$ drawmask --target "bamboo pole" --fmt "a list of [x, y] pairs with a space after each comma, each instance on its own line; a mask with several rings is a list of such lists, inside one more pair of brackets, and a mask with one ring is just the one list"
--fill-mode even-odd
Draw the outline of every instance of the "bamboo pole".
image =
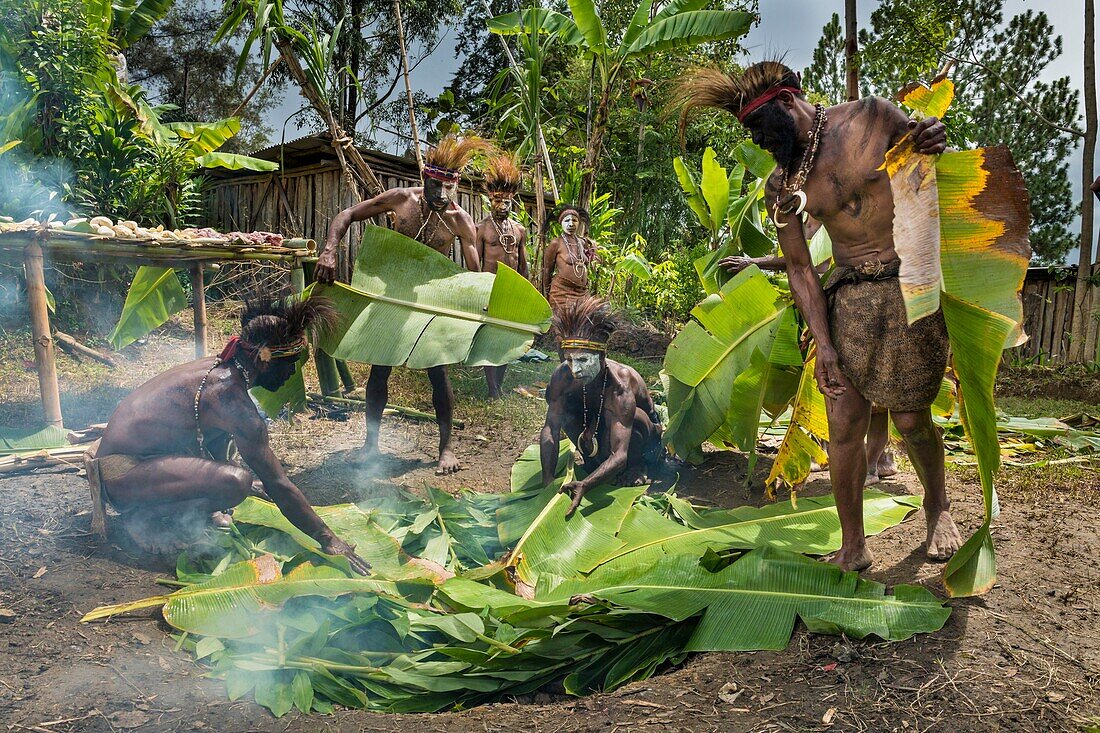
[[31, 242], [24, 249], [24, 263], [36, 366], [39, 380], [41, 398], [47, 424], [62, 427], [62, 417], [55, 359], [54, 344], [49, 323], [48, 307], [44, 279], [43, 255], [41, 246], [36, 242]]
[[197, 359], [205, 358], [207, 354], [207, 315], [204, 285], [204, 266], [201, 261], [194, 263], [192, 270], [192, 278], [195, 352]]
[[419, 168], [423, 170], [424, 165], [415, 115], [414, 99], [409, 76], [409, 68], [401, 9], [399, 0], [393, 0], [393, 10], [395, 18], [403, 74], [407, 100], [412, 138], [416, 157]]

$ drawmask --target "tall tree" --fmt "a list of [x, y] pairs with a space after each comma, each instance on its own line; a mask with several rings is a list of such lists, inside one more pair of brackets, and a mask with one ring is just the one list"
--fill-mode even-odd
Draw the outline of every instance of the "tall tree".
[[210, 122], [236, 115], [241, 120], [241, 131], [224, 149], [243, 153], [267, 145], [272, 131], [265, 123], [267, 113], [278, 104], [285, 89], [283, 77], [266, 81], [243, 107], [241, 105], [255, 84], [263, 78], [265, 68], [256, 57], [247, 59], [238, 76], [233, 72], [239, 52], [233, 45], [240, 37], [217, 43], [211, 42], [223, 19], [222, 5], [214, 0], [177, 0], [166, 16], [126, 51], [129, 80], [147, 87], [152, 102], [174, 106], [162, 115], [163, 122], [192, 120]]
[[856, 101], [859, 97], [859, 87], [858, 83], [859, 71], [858, 48], [858, 29], [857, 6], [856, 0], [845, 0], [845, 55], [846, 77], [846, 95], [847, 101]]
[[[947, 121], [952, 144], [963, 146], [1007, 144], [1024, 176], [1030, 193], [1032, 220], [1031, 243], [1037, 261], [1061, 262], [1077, 240], [1069, 226], [1075, 213], [1067, 162], [1079, 134], [1072, 128], [1078, 119], [1078, 95], [1066, 76], [1047, 83], [1038, 77], [1062, 52], [1062, 38], [1055, 34], [1045, 13], [1029, 10], [1004, 22], [1003, 0], [884, 0], [871, 16], [871, 27], [860, 33], [862, 91], [891, 97], [909, 81], [931, 78], [947, 58], [955, 61], [956, 104]], [[827, 25], [808, 76], [815, 79], [829, 79], [829, 51], [836, 43], [831, 27]]]
[[1083, 143], [1082, 166], [1082, 193], [1079, 261], [1074, 301], [1074, 311], [1071, 327], [1070, 359], [1076, 361], [1091, 361], [1097, 359], [1096, 327], [1093, 322], [1097, 316], [1098, 302], [1092, 267], [1094, 204], [1091, 188], [1094, 172], [1094, 161], [1097, 133], [1096, 69], [1095, 50], [1095, 9], [1094, 0], [1084, 0], [1084, 50], [1083, 61], [1086, 128]]
[[841, 28], [839, 14], [834, 13], [829, 22], [822, 28], [822, 35], [814, 51], [812, 64], [803, 70], [802, 79], [804, 87], [824, 97], [832, 104], [838, 104], [846, 100], [846, 76], [845, 43]]

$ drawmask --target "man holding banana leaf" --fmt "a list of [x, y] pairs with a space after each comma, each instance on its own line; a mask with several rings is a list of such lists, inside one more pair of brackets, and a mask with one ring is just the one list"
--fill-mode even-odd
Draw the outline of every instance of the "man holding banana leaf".
[[[388, 213], [393, 215], [395, 230], [449, 257], [456, 239], [459, 243], [467, 270], [476, 272], [482, 269], [475, 246], [476, 230], [473, 220], [455, 201], [460, 174], [476, 153], [489, 151], [493, 146], [483, 139], [473, 136], [462, 138], [447, 136], [428, 152], [422, 172], [424, 186], [391, 189], [341, 212], [333, 218], [315, 270], [315, 279], [321, 283], [333, 283], [335, 276], [337, 247], [352, 224]], [[445, 366], [436, 366], [426, 370], [433, 389], [433, 405], [439, 430], [438, 474], [452, 474], [461, 467], [451, 447], [452, 418], [454, 398]], [[388, 397], [388, 382], [392, 366], [372, 365], [366, 388], [366, 435], [363, 460], [368, 463], [378, 455], [378, 441], [381, 419]]]
[[[909, 324], [898, 278], [900, 262], [893, 241], [894, 205], [888, 173], [883, 168], [886, 152], [908, 134], [921, 154], [938, 154], [946, 149], [946, 131], [939, 119], [910, 120], [898, 107], [883, 98], [872, 97], [831, 107], [810, 104], [804, 97], [799, 76], [778, 61], [764, 61], [735, 76], [715, 69], [701, 69], [686, 77], [680, 90], [684, 118], [696, 106], [716, 107], [732, 113], [750, 132], [755, 143], [772, 153], [778, 164], [766, 187], [765, 202], [777, 228], [792, 293], [816, 343], [815, 377], [827, 403], [830, 473], [842, 530], [842, 547], [828, 559], [846, 570], [864, 570], [874, 561], [864, 538], [862, 494], [867, 473], [865, 442], [873, 402], [888, 408], [925, 490], [928, 557], [947, 561], [962, 545], [946, 496], [943, 445], [929, 409], [939, 390], [947, 362], [948, 338], [941, 310]], [[801, 221], [804, 212], [823, 223], [831, 238], [836, 269], [824, 289], [813, 267]]]

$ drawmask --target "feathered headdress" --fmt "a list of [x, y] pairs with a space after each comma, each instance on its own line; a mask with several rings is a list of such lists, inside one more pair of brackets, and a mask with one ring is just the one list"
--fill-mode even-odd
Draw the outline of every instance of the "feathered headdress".
[[218, 358], [223, 361], [231, 359], [239, 350], [260, 361], [298, 356], [306, 344], [306, 333], [322, 334], [335, 326], [339, 315], [330, 298], [315, 295], [305, 300], [297, 296], [286, 297], [268, 294], [246, 296], [241, 318], [241, 332], [239, 336], [232, 337]]
[[455, 183], [460, 179], [462, 170], [469, 164], [478, 152], [487, 153], [495, 152], [495, 146], [490, 142], [475, 135], [460, 138], [454, 135], [447, 135], [426, 153], [424, 160], [423, 175], [448, 183]]
[[758, 108], [771, 101], [784, 90], [796, 95], [803, 95], [800, 77], [778, 59], [755, 63], [739, 74], [728, 73], [717, 68], [700, 68], [689, 73], [680, 79], [675, 92], [673, 104], [680, 107], [680, 129], [682, 135], [690, 112], [699, 107], [711, 107], [726, 110], [743, 122], [746, 117]]
[[521, 183], [521, 172], [513, 155], [502, 153], [491, 157], [488, 161], [485, 173], [485, 188], [487, 192], [492, 193], [514, 194], [519, 190]]
[[618, 320], [607, 300], [593, 296], [589, 296], [568, 302], [555, 311], [552, 324], [553, 333], [560, 341], [560, 349], [582, 349], [596, 351], [606, 351], [608, 341], [618, 325]]

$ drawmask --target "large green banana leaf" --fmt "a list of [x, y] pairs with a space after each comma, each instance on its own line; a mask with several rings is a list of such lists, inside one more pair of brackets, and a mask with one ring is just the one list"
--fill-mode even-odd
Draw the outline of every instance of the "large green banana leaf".
[[0, 455], [7, 455], [39, 451], [54, 448], [58, 448], [68, 445], [66, 429], [53, 425], [41, 427], [18, 427], [0, 426]]
[[163, 606], [162, 613], [167, 622], [178, 629], [204, 635], [232, 639], [243, 638], [260, 633], [271, 625], [265, 618], [291, 598], [307, 595], [332, 597], [355, 592], [373, 592], [397, 595], [393, 584], [367, 578], [350, 578], [335, 568], [303, 564], [283, 576], [279, 563], [269, 554], [254, 559], [238, 563], [207, 582], [187, 587], [170, 594], [148, 598], [141, 601], [98, 608], [83, 617], [81, 621], [89, 621], [152, 606]]
[[406, 365], [417, 369], [456, 363], [478, 366], [505, 364], [523, 354], [530, 346], [535, 335], [548, 330], [551, 314], [549, 304], [527, 280], [509, 268], [501, 266], [496, 274], [467, 272], [445, 256], [394, 231], [370, 225], [366, 228], [350, 286], [338, 284], [319, 290], [333, 299], [342, 316], [340, 327], [321, 341], [320, 347], [338, 359], [390, 366]]
[[144, 336], [167, 321], [169, 317], [187, 306], [187, 297], [173, 268], [143, 266], [138, 268], [128, 292], [119, 321], [109, 338], [112, 347], [118, 350]]
[[[905, 139], [886, 156], [895, 198], [895, 238], [902, 237], [899, 253], [905, 270], [907, 257], [918, 264], [907, 268], [922, 273], [912, 279], [916, 287], [903, 289], [911, 320], [933, 309], [937, 299], [944, 312], [959, 389], [959, 413], [978, 462], [985, 506], [984, 523], [945, 568], [944, 584], [950, 594], [960, 596], [982, 594], [995, 583], [995, 561], [989, 527], [998, 510], [993, 477], [999, 467], [1000, 451], [997, 439], [993, 384], [1003, 349], [1023, 341], [1020, 292], [1031, 252], [1028, 244], [1029, 214], [1025, 184], [1007, 149], [1000, 147], [945, 153], [930, 167]], [[920, 113], [942, 115], [952, 100], [953, 85], [944, 79], [930, 89], [916, 84], [901, 100]], [[928, 190], [935, 191], [939, 217], [939, 238], [918, 239], [905, 223], [929, 218]], [[927, 266], [928, 260], [937, 260], [942, 272], [942, 289], [936, 286], [934, 269]]]
[[653, 20], [632, 42], [621, 49], [629, 56], [638, 56], [671, 49], [687, 47], [739, 37], [747, 33], [756, 16], [750, 13], [721, 10], [692, 10]]
[[278, 163], [239, 154], [220, 152], [207, 152], [196, 157], [194, 162], [201, 167], [212, 168], [222, 168], [230, 170], [248, 170], [264, 172], [273, 172], [279, 169]]
[[[693, 318], [669, 345], [664, 366], [668, 385], [667, 396], [670, 418], [664, 439], [675, 454], [689, 459], [703, 442], [732, 443], [747, 451], [755, 445], [760, 407], [767, 402], [774, 404], [786, 401], [777, 396], [766, 397], [770, 385], [782, 380], [790, 389], [802, 361], [797, 342], [797, 328], [787, 302], [757, 267], [749, 266], [692, 310]], [[751, 399], [751, 404], [734, 403], [734, 399]]]
[[685, 647], [689, 651], [741, 651], [785, 648], [798, 617], [812, 630], [864, 638], [872, 635], [887, 640], [901, 640], [940, 629], [951, 613], [929, 590], [913, 585], [899, 585], [890, 597], [881, 583], [861, 579], [856, 572], [844, 572], [833, 565], [769, 547], [754, 550], [719, 572], [712, 573], [690, 555], [671, 555], [646, 568], [623, 565], [596, 572], [581, 580], [546, 581], [536, 595], [543, 602], [563, 601], [582, 593], [630, 608], [682, 620], [699, 614], [703, 615]]
[[304, 367], [309, 358], [307, 353], [304, 349], [296, 365], [296, 370], [280, 388], [274, 391], [268, 390], [262, 387], [253, 387], [250, 391], [256, 402], [267, 417], [274, 419], [278, 418], [285, 404], [290, 413], [298, 412], [304, 409], [307, 397], [304, 379]]
[[811, 354], [803, 367], [793, 405], [791, 419], [766, 482], [769, 492], [773, 495], [780, 482], [793, 490], [802, 485], [810, 473], [812, 462], [824, 465], [828, 459], [823, 446], [828, 439], [828, 424], [824, 397], [818, 389], [814, 376], [815, 358]]

